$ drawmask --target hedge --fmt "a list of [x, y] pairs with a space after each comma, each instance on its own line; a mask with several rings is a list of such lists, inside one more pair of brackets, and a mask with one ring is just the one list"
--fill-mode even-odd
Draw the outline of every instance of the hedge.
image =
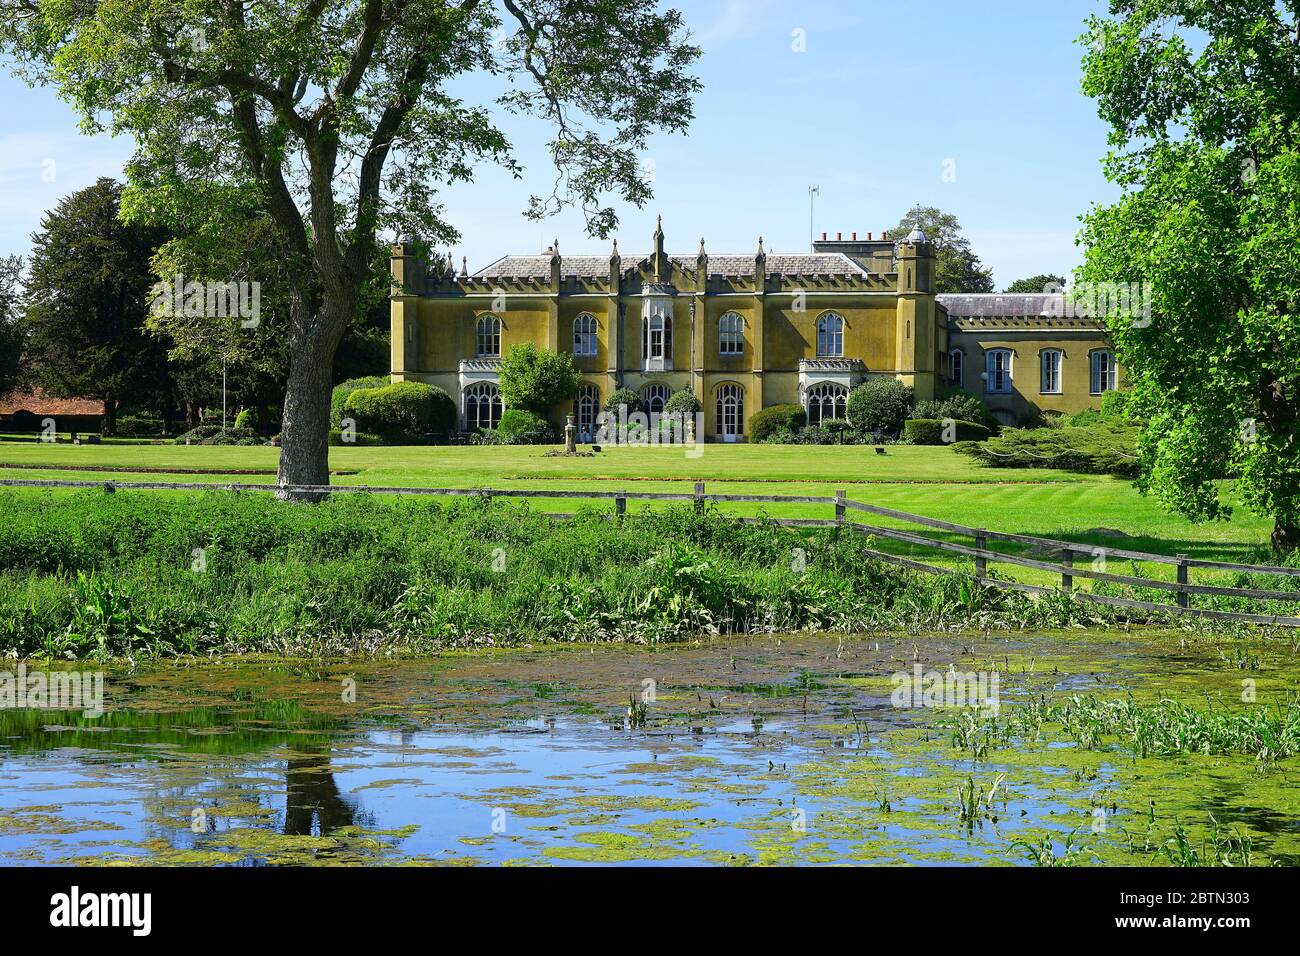
[[341, 429], [341, 422], [348, 398], [354, 392], [360, 389], [377, 389], [390, 384], [391, 379], [386, 376], [371, 376], [351, 379], [334, 386], [331, 395], [330, 424], [333, 429]]
[[795, 404], [778, 404], [759, 410], [749, 420], [749, 437], [752, 442], [763, 442], [783, 431], [796, 432], [806, 424], [806, 411], [802, 406]]
[[359, 388], [347, 396], [344, 411], [355, 420], [357, 431], [377, 434], [392, 438], [419, 438], [434, 432], [448, 432], [454, 427], [457, 415], [455, 404], [443, 389], [417, 382], [400, 381], [377, 388]]
[[[983, 441], [991, 437], [992, 431], [982, 424], [968, 421], [951, 419], [910, 419], [905, 422], [903, 435], [908, 442], [915, 445], [933, 445], [950, 444], [960, 441]], [[944, 429], [947, 422], [952, 422], [956, 427], [945, 439]]]

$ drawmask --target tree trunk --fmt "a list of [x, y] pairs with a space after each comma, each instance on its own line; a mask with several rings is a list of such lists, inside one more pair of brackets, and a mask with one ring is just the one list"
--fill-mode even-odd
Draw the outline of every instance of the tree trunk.
[[106, 396], [104, 399], [104, 414], [102, 419], [101, 432], [101, 436], [110, 437], [116, 435], [116, 408], [117, 404], [116, 399], [112, 396]]
[[[325, 486], [329, 484], [328, 439], [331, 384], [335, 354], [356, 298], [353, 294], [348, 302], [328, 303], [312, 315], [304, 300], [290, 305], [294, 316], [290, 350], [290, 369], [282, 415], [281, 450], [277, 481], [280, 487], [304, 485]], [[277, 496], [283, 500], [316, 501], [322, 498], [321, 494], [280, 491]]]
[[1279, 555], [1286, 555], [1300, 547], [1300, 526], [1289, 520], [1277, 516], [1271, 539], [1272, 546]]

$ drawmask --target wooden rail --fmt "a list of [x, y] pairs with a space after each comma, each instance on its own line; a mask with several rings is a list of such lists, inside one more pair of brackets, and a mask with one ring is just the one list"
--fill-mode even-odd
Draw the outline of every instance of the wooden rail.
[[[973, 559], [975, 581], [980, 585], [1041, 595], [1060, 594], [1102, 605], [1259, 624], [1300, 627], [1300, 617], [1192, 607], [1192, 595], [1239, 597], [1259, 600], [1300, 602], [1300, 591], [1222, 586], [1191, 583], [1189, 569], [1196, 568], [1274, 575], [1284, 578], [1300, 578], [1300, 569], [1174, 556], [977, 528], [851, 500], [842, 489], [834, 497], [762, 494], [706, 494], [704, 482], [696, 482], [692, 493], [580, 490], [400, 487], [396, 486], [330, 485], [279, 486], [267, 483], [137, 482], [0, 479], [0, 487], [101, 489], [109, 494], [119, 490], [282, 492], [303, 496], [336, 493], [360, 493], [425, 496], [613, 501], [615, 517], [627, 514], [627, 501], [692, 502], [698, 511], [713, 503], [817, 504], [834, 506], [834, 519], [740, 518], [746, 522], [764, 521], [787, 527], [842, 527], [872, 538], [881, 538]], [[1109, 558], [1174, 565], [1177, 580], [1169, 581], [1115, 573], [1075, 563], [1074, 556], [1082, 554], [1094, 559]], [[1075, 577], [1172, 592], [1176, 603], [1170, 604], [1097, 594], [1074, 587]], [[932, 537], [917, 532], [875, 525], [847, 518], [847, 511], [867, 513], [973, 539], [973, 546]], [[1059, 587], [1036, 585], [989, 575], [989, 562], [1002, 563], [1060, 575]], [[947, 574], [955, 570], [867, 547], [864, 552], [874, 559], [924, 573]], [[990, 549], [990, 540], [1025, 545], [1060, 554], [1059, 563]], [[551, 513], [551, 517], [570, 518], [574, 515]]]

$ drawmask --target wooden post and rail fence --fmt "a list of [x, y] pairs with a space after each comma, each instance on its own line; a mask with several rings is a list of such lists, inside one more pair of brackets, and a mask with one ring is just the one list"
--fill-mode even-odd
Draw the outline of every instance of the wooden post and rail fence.
[[[793, 495], [706, 494], [704, 482], [696, 482], [690, 493], [577, 490], [402, 487], [343, 485], [283, 487], [271, 484], [184, 482], [126, 482], [0, 479], [0, 487], [159, 491], [287, 492], [296, 494], [363, 493], [394, 495], [613, 501], [615, 517], [627, 514], [627, 501], [690, 502], [699, 513], [710, 504], [805, 504], [833, 506], [833, 518], [740, 517], [745, 522], [762, 521], [788, 527], [841, 527], [871, 537], [939, 551], [973, 560], [975, 581], [984, 586], [1036, 594], [1065, 594], [1088, 602], [1126, 608], [1257, 624], [1300, 627], [1300, 617], [1193, 607], [1193, 595], [1220, 596], [1300, 603], [1300, 591], [1237, 587], [1192, 583], [1189, 572], [1192, 568], [1300, 578], [1300, 569], [1158, 554], [971, 527], [852, 500], [840, 489], [833, 497]], [[1075, 589], [1074, 579], [1081, 578], [1175, 593], [1173, 604], [1110, 596]], [[1001, 563], [1059, 575], [1059, 587], [1036, 585], [989, 575], [989, 562]], [[1175, 567], [1175, 581], [1106, 572], [1108, 559], [1171, 565]], [[961, 573], [956, 568], [939, 566], [868, 547], [863, 551], [872, 558], [920, 572], [935, 574]], [[897, 528], [874, 525], [848, 517], [849, 511], [878, 516], [974, 541], [969, 545]], [[1059, 554], [1059, 562], [990, 549], [991, 541], [1027, 546], [1041, 556]], [[1077, 554], [1090, 558], [1089, 566], [1074, 562]], [[571, 513], [547, 513], [554, 518], [571, 518]]]

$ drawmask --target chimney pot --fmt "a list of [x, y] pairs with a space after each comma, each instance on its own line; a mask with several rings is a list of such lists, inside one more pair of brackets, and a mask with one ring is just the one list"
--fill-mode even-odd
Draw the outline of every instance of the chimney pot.
[[852, 240], [855, 241], [857, 240], [857, 233], [856, 231], [852, 233]]
[[822, 235], [822, 239], [824, 242], [827, 238], [828, 233], [824, 231]]
[[842, 234], [841, 232], [837, 232], [837, 240], [835, 241], [842, 241]]

